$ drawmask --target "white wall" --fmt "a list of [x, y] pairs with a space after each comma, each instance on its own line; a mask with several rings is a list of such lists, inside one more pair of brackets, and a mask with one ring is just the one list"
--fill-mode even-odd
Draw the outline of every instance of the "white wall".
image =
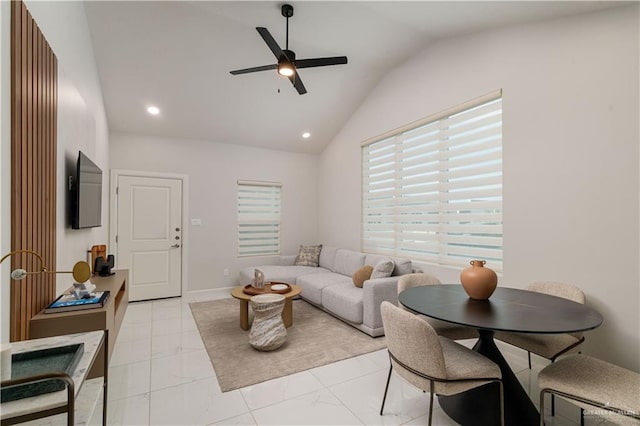
[[[87, 251], [93, 244], [106, 244], [108, 240], [108, 227], [109, 223], [108, 196], [109, 144], [107, 122], [98, 73], [96, 67], [87, 20], [82, 2], [56, 2], [26, 1], [27, 8], [37, 23], [52, 49], [58, 59], [58, 195], [57, 218], [57, 270], [69, 270], [77, 260], [87, 260]], [[102, 218], [103, 227], [90, 229], [72, 230], [69, 223], [69, 194], [67, 184], [69, 175], [73, 175], [79, 149], [88, 155], [103, 171]], [[57, 294], [70, 286], [73, 280], [69, 275], [60, 275], [57, 279]]]
[[[319, 244], [317, 228], [317, 156], [238, 146], [207, 141], [167, 139], [112, 133], [110, 139], [111, 167], [115, 169], [186, 174], [189, 178], [188, 210], [189, 214], [186, 223], [190, 223], [190, 218], [201, 218], [202, 226], [189, 226], [188, 239], [182, 242], [188, 246], [188, 282], [183, 287], [183, 292], [224, 287], [235, 285], [241, 267], [278, 262], [275, 256], [237, 258], [236, 240], [237, 218], [236, 180], [276, 181], [282, 183], [282, 254], [296, 254], [299, 244]], [[222, 271], [229, 268], [229, 276], [225, 277]]]
[[[57, 163], [58, 176], [57, 183], [57, 270], [69, 270], [77, 260], [87, 260], [87, 251], [93, 244], [106, 244], [108, 240], [108, 180], [109, 172], [108, 129], [102, 94], [83, 3], [79, 2], [57, 2], [25, 1], [26, 5], [58, 59], [58, 140]], [[68, 176], [74, 174], [79, 149], [88, 155], [103, 171], [102, 227], [82, 230], [72, 230], [70, 226], [68, 205], [69, 201]], [[60, 293], [74, 282], [69, 275], [59, 275], [57, 279], [57, 292]]]
[[[93, 156], [93, 160], [106, 171], [108, 167], [108, 137], [106, 117], [83, 4], [79, 2], [51, 2], [25, 1], [26, 5], [57, 57], [59, 76], [58, 111], [58, 180], [57, 209], [58, 223], [57, 246], [57, 269], [68, 271], [75, 261], [86, 258], [86, 250], [93, 244], [107, 242], [108, 226], [92, 230], [73, 231], [66, 225], [68, 193], [65, 186], [69, 170], [68, 162], [75, 161], [79, 148]], [[0, 110], [2, 148], [0, 152], [1, 173], [0, 200], [2, 207], [0, 217], [1, 227], [0, 252], [4, 253], [10, 251], [10, 154], [10, 47], [10, 2], [1, 1], [0, 6], [1, 63], [0, 74], [2, 99]], [[1, 310], [2, 332], [2, 341], [8, 340], [9, 324], [9, 295], [8, 262], [2, 265], [0, 284], [2, 288]], [[58, 292], [69, 286], [72, 281], [69, 275], [58, 276]], [[103, 223], [108, 224], [107, 196], [108, 186], [104, 185]]]
[[[575, 283], [587, 293], [588, 304], [599, 310], [606, 320], [601, 327], [587, 335], [586, 352], [640, 371], [639, 264], [639, 71], [639, 19], [638, 4], [597, 13], [498, 30], [437, 42], [385, 77], [320, 157], [320, 234], [326, 244], [360, 249], [360, 141], [500, 88], [503, 92], [504, 274], [499, 284], [519, 288], [534, 280], [556, 280]], [[433, 268], [445, 281], [457, 282], [457, 271]]]
[[[58, 69], [58, 140], [57, 163], [58, 170], [57, 191], [57, 269], [68, 270], [79, 260], [90, 260], [87, 252], [94, 244], [108, 244], [109, 211], [108, 207], [109, 167], [108, 154], [101, 145], [106, 146], [106, 136], [99, 144], [96, 122], [91, 111], [64, 70]], [[85, 154], [103, 170], [102, 210], [102, 227], [76, 230], [71, 229], [70, 201], [71, 197], [68, 185], [68, 177], [76, 175], [76, 167], [79, 150]], [[71, 275], [58, 275], [57, 280], [57, 293], [62, 293], [73, 281]]]

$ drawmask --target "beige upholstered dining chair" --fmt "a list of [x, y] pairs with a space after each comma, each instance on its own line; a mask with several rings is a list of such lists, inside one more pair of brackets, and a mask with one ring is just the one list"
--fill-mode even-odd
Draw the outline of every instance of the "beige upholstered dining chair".
[[541, 370], [538, 376], [538, 385], [540, 389], [540, 425], [544, 426], [544, 404], [545, 394], [557, 395], [574, 403], [581, 408], [581, 425], [584, 424], [583, 410], [603, 409], [636, 419], [640, 422], [640, 374], [586, 355], [571, 355], [547, 366]]
[[[504, 332], [499, 331], [495, 333], [494, 338], [527, 351], [529, 369], [531, 369], [531, 354], [532, 352], [553, 362], [561, 355], [577, 350], [578, 346], [583, 343], [585, 339], [582, 332], [559, 334], [536, 334], [526, 333]], [[570, 284], [558, 282], [534, 282], [525, 287], [526, 290], [542, 293], [564, 298], [581, 304], [585, 304], [585, 295], [577, 286]], [[555, 416], [555, 401], [552, 394], [551, 403], [551, 413]]]
[[500, 368], [487, 358], [447, 338], [438, 336], [429, 323], [385, 300], [381, 305], [381, 311], [390, 361], [390, 367], [380, 411], [382, 416], [393, 369], [404, 379], [418, 388], [430, 392], [429, 417], [429, 426], [432, 422], [433, 400], [434, 394], [443, 395], [454, 395], [493, 382], [498, 382], [500, 390], [500, 414], [501, 424], [504, 425], [503, 387]]
[[[496, 332], [494, 338], [526, 350], [528, 354], [528, 359], [529, 369], [531, 369], [531, 354], [532, 352], [553, 362], [561, 355], [576, 350], [579, 345], [585, 340], [582, 332], [561, 334], [536, 334], [505, 332]], [[585, 304], [585, 294], [575, 285], [557, 282], [535, 282], [528, 285], [525, 289], [531, 291], [542, 293], [564, 298], [581, 304]]]
[[[431, 325], [438, 335], [454, 340], [478, 338], [478, 333], [474, 328], [457, 325], [418, 314], [418, 317], [426, 321]], [[401, 276], [398, 281], [397, 288], [398, 295], [403, 291], [409, 288], [428, 285], [437, 285], [441, 284], [439, 279], [427, 273], [416, 273]], [[398, 305], [403, 309], [407, 310], [399, 301]]]

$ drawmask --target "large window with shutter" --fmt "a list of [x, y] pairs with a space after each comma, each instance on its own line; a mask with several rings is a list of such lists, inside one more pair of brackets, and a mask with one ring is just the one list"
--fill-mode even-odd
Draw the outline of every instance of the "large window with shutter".
[[364, 252], [406, 257], [427, 263], [450, 266], [468, 266], [471, 259], [485, 259], [495, 271], [502, 271], [502, 113], [501, 92], [498, 91], [364, 142], [362, 148], [362, 248]]
[[237, 238], [238, 256], [280, 255], [281, 191], [281, 184], [272, 182], [238, 181], [237, 188], [238, 225]]

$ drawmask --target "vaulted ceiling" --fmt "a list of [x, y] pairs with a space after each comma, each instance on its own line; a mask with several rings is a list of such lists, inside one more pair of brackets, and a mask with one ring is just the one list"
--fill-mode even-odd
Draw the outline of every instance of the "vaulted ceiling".
[[[289, 47], [300, 58], [347, 55], [348, 65], [303, 69], [299, 73], [309, 93], [299, 96], [288, 80], [271, 71], [235, 76], [228, 74], [231, 70], [275, 63], [275, 59], [254, 27], [265, 26], [281, 46], [285, 46], [285, 20], [280, 13], [281, 2], [249, 1], [89, 1], [85, 5], [111, 131], [183, 139], [196, 139], [306, 153], [318, 153], [323, 150], [386, 73], [439, 39], [470, 34], [494, 28], [588, 12], [618, 5], [613, 2], [550, 1], [546, 2], [374, 1], [292, 1], [295, 12], [289, 23]], [[145, 110], [151, 104], [162, 111], [156, 116], [149, 115]], [[311, 138], [302, 139], [302, 132], [311, 132]]]

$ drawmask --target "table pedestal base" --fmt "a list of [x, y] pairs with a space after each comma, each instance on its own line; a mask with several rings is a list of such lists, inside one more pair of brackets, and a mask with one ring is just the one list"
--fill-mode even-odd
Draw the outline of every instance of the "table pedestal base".
[[[497, 347], [493, 339], [494, 332], [489, 330], [478, 330], [480, 336], [473, 350], [483, 355], [497, 364], [501, 370], [504, 389], [504, 399], [505, 425], [534, 426], [539, 425], [539, 413]], [[499, 384], [492, 383], [457, 395], [449, 396], [438, 396], [440, 405], [447, 414], [457, 422], [463, 425], [499, 425]]]

